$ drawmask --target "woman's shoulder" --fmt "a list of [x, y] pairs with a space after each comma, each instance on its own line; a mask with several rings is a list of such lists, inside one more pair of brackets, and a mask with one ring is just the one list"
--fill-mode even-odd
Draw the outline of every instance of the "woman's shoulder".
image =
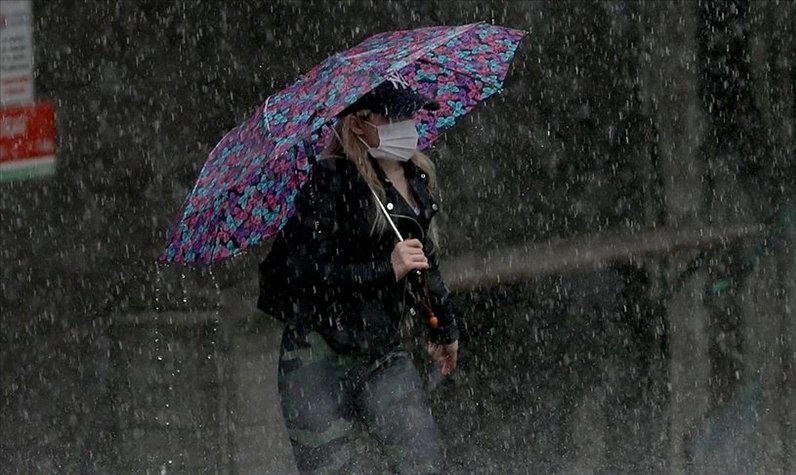
[[355, 165], [345, 157], [331, 156], [319, 160], [313, 165], [309, 175], [308, 183], [310, 187], [319, 191], [324, 191], [332, 193], [339, 191], [345, 183], [355, 179], [357, 172]]
[[351, 168], [355, 168], [354, 164], [351, 160], [344, 156], [340, 155], [329, 155], [331, 156], [326, 156], [320, 159], [316, 162], [316, 165], [319, 165], [326, 169], [337, 171], [345, 171]]
[[350, 180], [358, 176], [358, 171], [354, 163], [345, 157], [339, 156], [329, 156], [320, 160], [313, 166], [315, 171], [317, 171], [318, 177], [325, 180], [333, 181]]

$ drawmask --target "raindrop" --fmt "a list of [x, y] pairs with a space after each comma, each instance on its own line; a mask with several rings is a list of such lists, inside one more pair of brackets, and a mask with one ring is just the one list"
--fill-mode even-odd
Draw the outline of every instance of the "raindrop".
[[181, 274], [181, 292], [182, 296], [181, 301], [182, 299], [183, 304], [187, 304], [188, 300], [187, 294], [186, 279], [186, 275], [184, 271], [182, 271]]

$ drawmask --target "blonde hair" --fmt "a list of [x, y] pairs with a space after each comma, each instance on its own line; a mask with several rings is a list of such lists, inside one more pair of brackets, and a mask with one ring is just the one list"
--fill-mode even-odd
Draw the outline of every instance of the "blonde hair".
[[[377, 174], [368, 156], [367, 146], [358, 137], [354, 132], [351, 125], [355, 117], [366, 120], [374, 114], [368, 110], [359, 111], [342, 117], [336, 126], [336, 133], [331, 144], [324, 155], [340, 157], [352, 161], [362, 177], [383, 203], [386, 198], [386, 191]], [[428, 188], [432, 193], [437, 191], [437, 180], [436, 167], [429, 157], [416, 150], [410, 160], [428, 176]], [[370, 232], [371, 236], [380, 236], [386, 232], [392, 233], [388, 222], [373, 196], [371, 194], [374, 216], [373, 225]], [[427, 231], [434, 244], [438, 246], [438, 232], [435, 220], [432, 220]]]

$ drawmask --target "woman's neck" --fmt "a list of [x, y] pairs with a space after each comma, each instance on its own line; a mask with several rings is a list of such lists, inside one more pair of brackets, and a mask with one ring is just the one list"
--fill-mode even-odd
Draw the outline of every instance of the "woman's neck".
[[393, 176], [397, 174], [403, 175], [403, 163], [394, 160], [384, 159], [377, 159], [377, 161], [387, 176]]

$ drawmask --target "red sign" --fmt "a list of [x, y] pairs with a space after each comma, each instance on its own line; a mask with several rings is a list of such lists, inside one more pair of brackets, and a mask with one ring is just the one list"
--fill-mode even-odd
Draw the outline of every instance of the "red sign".
[[25, 106], [17, 106], [0, 109], [0, 170], [2, 174], [2, 180], [10, 179], [22, 174], [26, 175], [51, 173], [54, 169], [55, 157], [55, 131], [54, 110], [52, 104], [44, 102]]

